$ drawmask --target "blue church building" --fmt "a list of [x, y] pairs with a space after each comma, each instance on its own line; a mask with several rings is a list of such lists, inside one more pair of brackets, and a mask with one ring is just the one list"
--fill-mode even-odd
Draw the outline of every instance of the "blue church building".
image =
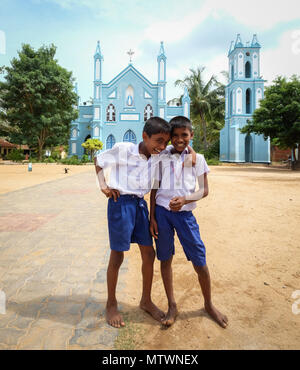
[[257, 135], [252, 133], [247, 135], [241, 133], [240, 129], [246, 125], [247, 121], [252, 119], [252, 115], [255, 109], [259, 107], [260, 101], [264, 96], [264, 81], [261, 76], [260, 65], [260, 51], [261, 47], [255, 34], [251, 42], [243, 44], [239, 33], [234, 44], [233, 40], [228, 53], [229, 65], [229, 82], [225, 90], [225, 125], [220, 134], [220, 161], [229, 162], [251, 162], [270, 163], [270, 139], [264, 140], [263, 135]]
[[69, 143], [69, 156], [76, 155], [81, 158], [84, 153], [84, 148], [80, 145], [90, 138], [95, 138], [100, 140], [103, 144], [102, 150], [110, 149], [117, 142], [130, 142], [137, 143], [142, 141], [142, 134], [145, 121], [152, 116], [158, 116], [168, 121], [173, 117], [179, 115], [190, 117], [190, 99], [186, 89], [182, 99], [182, 105], [178, 106], [168, 106], [166, 100], [166, 57], [163, 42], [161, 42], [160, 48], [157, 58], [157, 83], [152, 83], [141, 74], [133, 65], [130, 58], [129, 65], [108, 83], [103, 83], [103, 57], [98, 40], [94, 60], [93, 103], [90, 105], [80, 105], [78, 100], [79, 118], [71, 123], [71, 133]]

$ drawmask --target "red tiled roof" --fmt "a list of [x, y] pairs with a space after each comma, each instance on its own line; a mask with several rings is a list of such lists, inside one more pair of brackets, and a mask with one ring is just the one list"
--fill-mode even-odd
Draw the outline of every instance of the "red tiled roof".
[[3, 139], [0, 139], [0, 147], [9, 148], [15, 148], [18, 146], [15, 144], [13, 144]]

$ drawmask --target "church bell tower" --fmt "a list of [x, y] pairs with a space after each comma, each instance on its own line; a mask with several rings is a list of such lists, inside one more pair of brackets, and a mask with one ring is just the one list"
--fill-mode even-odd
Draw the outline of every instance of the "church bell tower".
[[251, 120], [254, 110], [259, 108], [260, 102], [264, 94], [264, 81], [261, 76], [260, 67], [260, 51], [261, 47], [255, 34], [253, 35], [252, 42], [243, 43], [239, 33], [234, 43], [232, 40], [228, 54], [229, 70], [229, 81], [225, 91], [225, 126], [220, 133], [220, 160], [230, 162], [270, 162], [270, 144], [269, 140], [264, 140], [263, 136], [254, 134], [246, 135], [240, 133], [240, 129], [246, 125], [248, 120]]

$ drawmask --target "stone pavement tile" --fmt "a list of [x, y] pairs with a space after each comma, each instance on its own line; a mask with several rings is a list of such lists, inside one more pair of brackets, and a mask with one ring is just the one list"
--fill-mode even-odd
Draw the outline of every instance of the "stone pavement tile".
[[13, 320], [9, 322], [8, 327], [9, 328], [14, 328], [19, 330], [23, 330], [28, 328], [34, 321], [34, 318], [20, 316], [20, 315]]
[[13, 311], [9, 310], [7, 306], [6, 309], [6, 314], [1, 314], [0, 317], [0, 329], [8, 326], [10, 322], [14, 321], [17, 317], [17, 314]]
[[27, 213], [8, 213], [0, 215], [0, 232], [5, 231], [11, 231], [15, 232], [24, 231], [32, 231], [36, 230], [46, 223], [50, 221], [52, 218], [57, 216], [57, 214], [49, 214]]
[[16, 349], [21, 350], [37, 350], [44, 349], [44, 342], [49, 333], [49, 330], [38, 326], [36, 326], [29, 329], [26, 334], [19, 338], [18, 344]]
[[0, 331], [0, 343], [3, 344], [8, 345], [8, 346], [13, 348], [14, 350], [17, 346], [18, 340], [23, 336], [25, 335], [25, 330], [20, 330], [13, 328], [1, 328]]
[[57, 327], [54, 329], [50, 330], [47, 336], [44, 341], [44, 345], [43, 349], [48, 350], [63, 350], [67, 349], [69, 340], [72, 336], [73, 330], [70, 326], [70, 328], [62, 327]]
[[[41, 215], [31, 229], [23, 225], [24, 231], [0, 231], [0, 274], [3, 278], [0, 283], [0, 287], [7, 295], [7, 311], [11, 316], [8, 320], [0, 321], [0, 328], [7, 330], [11, 338], [21, 332], [24, 336], [19, 336], [18, 348], [39, 349], [43, 348], [68, 349], [111, 349], [119, 331], [105, 324], [104, 311], [106, 296], [106, 271], [110, 253], [106, 217], [107, 200], [99, 194], [99, 190], [91, 186], [95, 181], [95, 174], [85, 173], [19, 191], [0, 197], [0, 216], [8, 213], [20, 215]], [[118, 287], [120, 294], [126, 283], [125, 276], [127, 270], [125, 260], [120, 273], [121, 278]], [[9, 339], [9, 344], [4, 343], [0, 344], [12, 348], [17, 345], [16, 340]], [[37, 223], [46, 215], [57, 215], [43, 223]]]
[[117, 333], [118, 329], [113, 328], [109, 327], [104, 323], [95, 329], [84, 329], [80, 328], [76, 329], [72, 338], [69, 340], [69, 346], [76, 345], [83, 347], [87, 349], [93, 349], [101, 347], [104, 349], [113, 348], [114, 341]]

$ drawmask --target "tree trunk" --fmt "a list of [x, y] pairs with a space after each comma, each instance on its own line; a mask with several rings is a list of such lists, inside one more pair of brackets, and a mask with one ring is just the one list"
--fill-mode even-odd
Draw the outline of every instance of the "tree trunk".
[[206, 122], [202, 114], [200, 114], [201, 121], [203, 130], [203, 139], [204, 149], [206, 152], [207, 148], [207, 131]]

